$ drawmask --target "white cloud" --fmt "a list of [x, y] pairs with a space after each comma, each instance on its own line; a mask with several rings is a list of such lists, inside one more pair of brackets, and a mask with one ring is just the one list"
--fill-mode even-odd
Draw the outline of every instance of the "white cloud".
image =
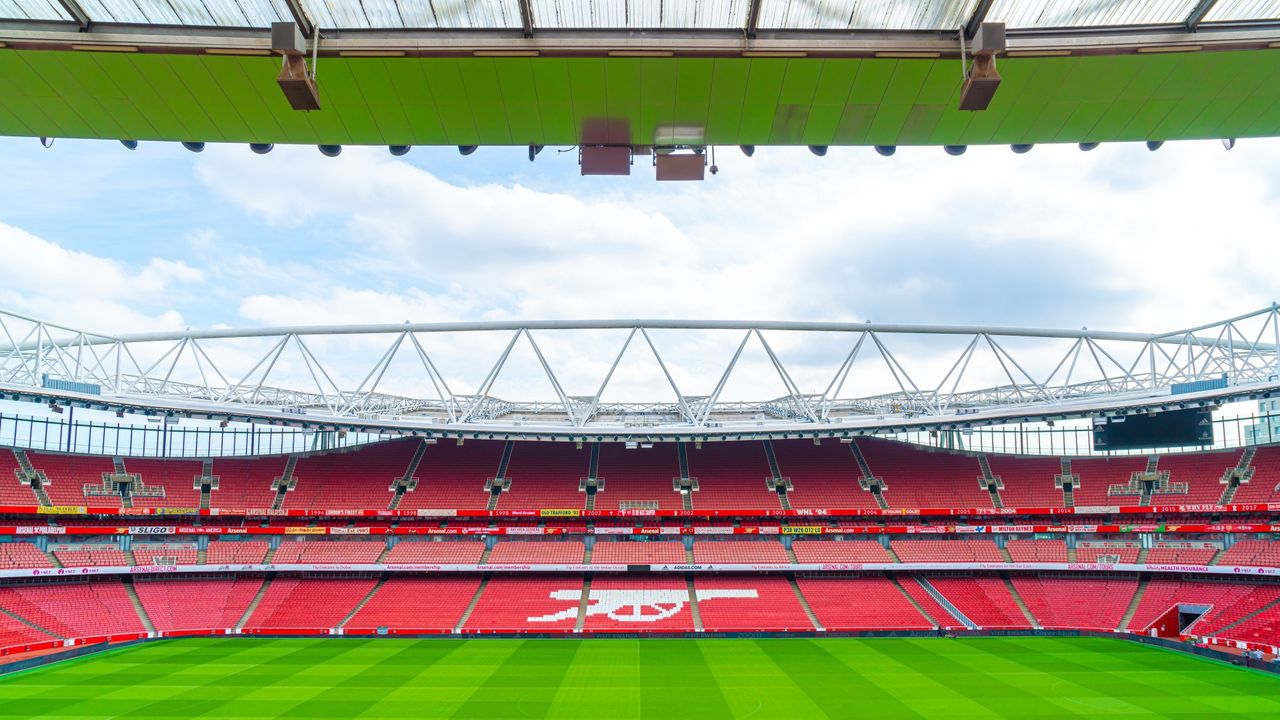
[[[904, 148], [892, 159], [862, 149], [835, 149], [823, 160], [796, 149], [761, 149], [753, 160], [720, 152], [721, 173], [701, 185], [658, 185], [648, 180], [591, 185], [567, 177], [572, 160], [553, 156], [547, 173], [522, 182], [459, 183], [373, 150], [350, 149], [335, 160], [305, 148], [282, 148], [266, 158], [223, 146], [192, 157], [201, 191], [227, 206], [236, 228], [195, 227], [169, 257], [125, 263], [64, 247], [0, 225], [0, 252], [13, 257], [15, 282], [0, 291], [0, 305], [105, 331], [177, 328], [192, 314], [225, 325], [288, 325], [503, 319], [658, 317], [964, 323], [1166, 330], [1232, 315], [1275, 300], [1280, 244], [1269, 241], [1280, 227], [1280, 181], [1272, 169], [1280, 158], [1280, 142], [1246, 142], [1227, 154], [1215, 143], [1170, 144], [1159, 153], [1118, 145], [1083, 155], [1071, 147], [1041, 147], [1022, 157], [1001, 148], [975, 148], [959, 159], [935, 149]], [[534, 334], [570, 394], [593, 394], [626, 334]], [[684, 393], [708, 393], [742, 337], [735, 332], [673, 338], [654, 333]], [[441, 337], [423, 339], [456, 391], [474, 390], [510, 336]], [[849, 343], [770, 333], [769, 339], [803, 390], [823, 390]], [[355, 387], [390, 341], [387, 337], [308, 340], [341, 385]], [[665, 379], [638, 337], [615, 375], [610, 399], [669, 398]], [[959, 343], [889, 340], [920, 387], [934, 387], [964, 347]], [[780, 394], [780, 384], [762, 351], [751, 345], [725, 396], [755, 399]], [[525, 391], [547, 396], [540, 368], [522, 343], [523, 371], [510, 370], [494, 391], [514, 397]], [[897, 389], [869, 346], [846, 391], [859, 394]], [[430, 396], [413, 358], [400, 358], [381, 389]], [[266, 347], [247, 343], [217, 356], [238, 380]], [[964, 386], [1005, 381], [1002, 367], [989, 355], [975, 360]], [[1033, 373], [1048, 370], [1062, 356], [1062, 348], [1021, 356]], [[276, 370], [284, 378], [309, 386], [311, 376], [299, 358], [289, 358]]]

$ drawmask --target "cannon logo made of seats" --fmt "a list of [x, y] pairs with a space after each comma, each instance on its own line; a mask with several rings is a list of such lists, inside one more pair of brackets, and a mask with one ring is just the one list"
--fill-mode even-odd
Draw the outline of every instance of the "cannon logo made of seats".
[[[652, 623], [674, 616], [683, 610], [689, 599], [689, 592], [684, 589], [658, 590], [625, 590], [591, 589], [589, 593], [585, 616], [605, 615], [618, 622], [631, 623]], [[750, 599], [759, 598], [755, 589], [697, 589], [695, 594], [699, 603], [720, 599]], [[574, 605], [558, 612], [526, 619], [530, 623], [551, 622], [577, 618], [578, 608]], [[554, 600], [578, 602], [581, 597], [581, 590], [565, 589], [551, 592], [549, 597]]]

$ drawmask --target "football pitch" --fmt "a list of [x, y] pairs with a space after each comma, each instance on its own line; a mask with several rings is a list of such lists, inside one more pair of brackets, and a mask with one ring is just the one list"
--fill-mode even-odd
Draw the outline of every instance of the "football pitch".
[[1099, 638], [853, 639], [422, 639], [222, 639], [178, 640], [141, 644], [0, 677], [0, 718], [698, 718], [1053, 718], [1251, 718], [1280, 717], [1280, 678], [1174, 652]]

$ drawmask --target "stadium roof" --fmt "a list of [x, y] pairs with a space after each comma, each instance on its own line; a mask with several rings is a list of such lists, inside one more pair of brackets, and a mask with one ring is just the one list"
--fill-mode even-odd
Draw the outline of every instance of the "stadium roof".
[[[1280, 395], [1280, 306], [1206, 325], [1163, 333], [823, 322], [755, 322], [651, 320], [437, 323], [198, 330], [113, 336], [70, 329], [12, 313], [0, 313], [0, 396], [135, 411], [159, 411], [222, 419], [254, 419], [308, 426], [495, 437], [524, 436], [569, 438], [774, 436], [938, 429], [1215, 405], [1224, 401]], [[619, 366], [638, 358], [652, 368], [656, 383], [639, 399], [610, 399]], [[748, 392], [779, 387], [779, 396], [730, 398], [725, 388], [746, 371]], [[694, 347], [693, 368], [673, 362], [672, 352]], [[442, 370], [441, 357], [461, 358], [459, 367]], [[727, 343], [708, 341], [710, 333], [728, 333]], [[501, 386], [522, 396], [499, 396]], [[753, 351], [760, 360], [744, 372]], [[498, 382], [514, 375], [516, 384]]]
[[441, 2], [390, 0], [192, 0], [183, 3], [166, 0], [0, 0], [0, 17], [9, 20], [62, 22], [89, 25], [266, 29], [272, 22], [296, 19], [305, 28], [313, 25], [323, 31], [380, 30], [438, 31], [443, 30], [538, 32], [564, 30], [739, 31], [748, 34], [776, 31], [953, 31], [977, 19], [1006, 23], [1011, 30], [1213, 25], [1280, 20], [1280, 5], [1273, 0], [968, 0], [642, 0], [448, 0]]
[[[944, 145], [1143, 141], [1280, 135], [1280, 6], [1276, 0], [610, 0], [189, 0], [0, 0], [0, 134], [143, 140], [395, 145], [573, 145], [583, 143], [592, 122], [603, 128], [606, 144], [652, 145]], [[322, 111], [292, 111], [275, 82], [282, 61], [272, 55], [269, 24], [293, 20], [310, 36]], [[963, 44], [983, 21], [1008, 24], [1007, 50], [998, 57], [1002, 83], [988, 111], [960, 112]]]

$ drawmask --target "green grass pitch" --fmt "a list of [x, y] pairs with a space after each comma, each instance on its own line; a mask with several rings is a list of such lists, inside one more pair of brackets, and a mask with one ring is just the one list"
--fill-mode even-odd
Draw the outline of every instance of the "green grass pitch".
[[1280, 718], [1280, 678], [1168, 651], [1108, 639], [1076, 638], [874, 639], [595, 639], [589, 640], [423, 639], [221, 639], [177, 640], [137, 645], [0, 678], [0, 718], [659, 718], [949, 718]]

